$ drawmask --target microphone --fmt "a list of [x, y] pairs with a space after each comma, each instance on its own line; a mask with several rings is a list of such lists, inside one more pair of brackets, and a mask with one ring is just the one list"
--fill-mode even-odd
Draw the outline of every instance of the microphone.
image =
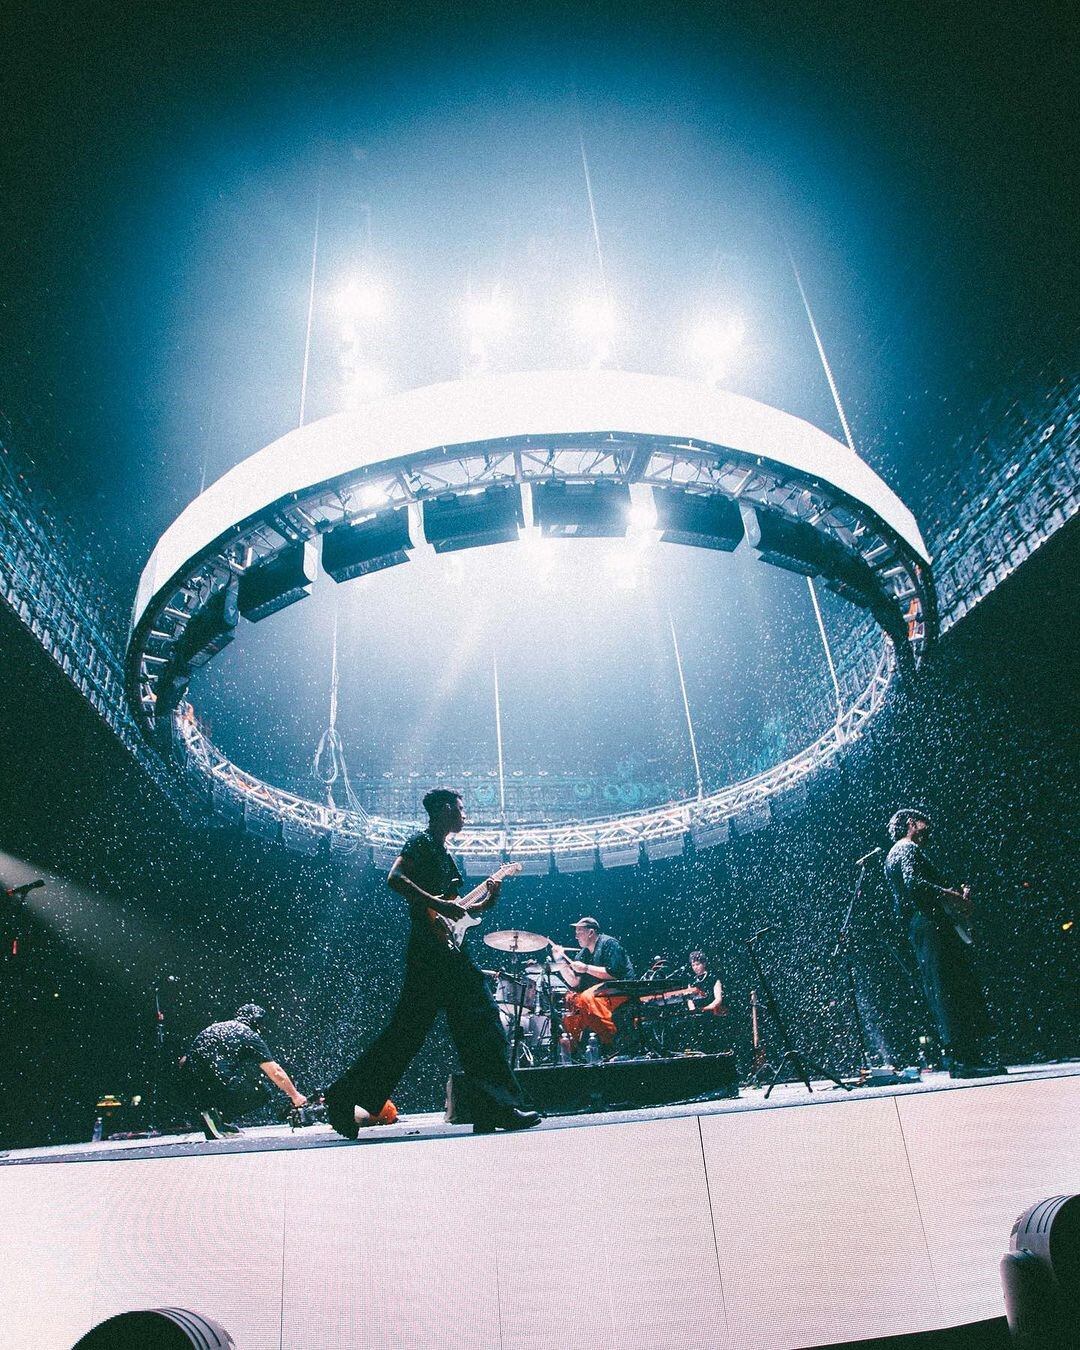
[[876, 847], [855, 861], [855, 866], [862, 866], [875, 857], [883, 853], [884, 849], [881, 847]]
[[31, 891], [45, 886], [44, 880], [39, 879], [32, 882], [11, 888], [6, 890], [5, 894], [10, 897], [16, 897], [23, 898]]

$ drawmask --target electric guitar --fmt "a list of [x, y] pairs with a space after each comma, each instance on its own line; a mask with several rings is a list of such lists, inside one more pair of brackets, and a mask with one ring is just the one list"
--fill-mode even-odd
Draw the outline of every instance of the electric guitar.
[[480, 922], [482, 913], [487, 907], [484, 903], [488, 897], [488, 882], [500, 882], [507, 877], [516, 875], [522, 871], [522, 863], [509, 863], [501, 866], [486, 880], [462, 897], [444, 897], [473, 912], [454, 920], [429, 907], [425, 912], [434, 933], [453, 951], [460, 949], [469, 929]]
[[928, 882], [923, 882], [937, 893], [941, 910], [960, 938], [967, 945], [973, 945], [974, 939], [970, 906], [970, 887], [964, 886], [959, 889], [944, 887]]

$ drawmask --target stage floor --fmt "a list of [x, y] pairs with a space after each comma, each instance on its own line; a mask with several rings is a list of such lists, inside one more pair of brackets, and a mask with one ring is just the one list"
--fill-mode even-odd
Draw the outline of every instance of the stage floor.
[[[312, 1148], [369, 1146], [472, 1135], [471, 1126], [447, 1124], [442, 1113], [401, 1114], [396, 1125], [363, 1130], [355, 1144], [342, 1138], [323, 1123], [295, 1129], [286, 1124], [245, 1128], [240, 1135], [208, 1142], [201, 1132], [163, 1135], [142, 1139], [75, 1143], [0, 1152], [0, 1165], [70, 1162], [114, 1161], [209, 1154], [261, 1152]], [[764, 1087], [742, 1087], [738, 1098], [680, 1103], [666, 1106], [549, 1117], [537, 1130], [579, 1129], [599, 1125], [805, 1107], [933, 1092], [978, 1090], [988, 1086], [1080, 1075], [1080, 1060], [1051, 1063], [1008, 1066], [1008, 1076], [956, 1081], [943, 1072], [924, 1072], [919, 1082], [881, 1087], [856, 1087], [846, 1093], [827, 1080], [813, 1082], [813, 1093], [808, 1093], [803, 1083], [780, 1083], [766, 1099]]]
[[148, 1307], [184, 1307], [221, 1323], [244, 1350], [302, 1350], [311, 1345], [377, 1350], [391, 1344], [442, 1350], [555, 1350], [581, 1334], [618, 1350], [793, 1350], [946, 1328], [1000, 1317], [1004, 1312], [998, 1269], [1015, 1217], [1043, 1197], [1075, 1191], [1080, 1183], [1080, 1062], [1015, 1066], [1006, 1077], [961, 1082], [930, 1073], [919, 1083], [841, 1092], [827, 1084], [745, 1090], [742, 1098], [550, 1119], [528, 1132], [479, 1136], [432, 1113], [367, 1131], [354, 1146], [324, 1126], [259, 1128], [219, 1143], [193, 1135], [12, 1151], [0, 1160], [0, 1308], [0, 1343], [24, 1350], [66, 1350], [90, 1328], [114, 1313]]

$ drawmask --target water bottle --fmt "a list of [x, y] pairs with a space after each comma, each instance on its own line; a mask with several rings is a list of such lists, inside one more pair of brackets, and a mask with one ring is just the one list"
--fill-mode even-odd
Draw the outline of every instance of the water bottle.
[[597, 1036], [594, 1032], [589, 1034], [586, 1044], [586, 1063], [590, 1065], [598, 1065], [601, 1061], [601, 1047]]
[[92, 1133], [92, 1142], [100, 1142], [103, 1138], [103, 1117], [99, 1115], [94, 1118]]
[[562, 1065], [569, 1065], [572, 1061], [572, 1048], [569, 1036], [564, 1033], [559, 1039], [559, 1063]]

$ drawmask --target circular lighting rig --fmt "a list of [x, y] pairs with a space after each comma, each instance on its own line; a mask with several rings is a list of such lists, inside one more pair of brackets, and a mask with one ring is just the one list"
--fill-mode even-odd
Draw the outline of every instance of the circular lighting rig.
[[236, 636], [242, 619], [257, 622], [309, 594], [319, 564], [338, 582], [405, 562], [417, 548], [445, 551], [518, 539], [529, 525], [552, 537], [617, 536], [627, 532], [633, 494], [651, 496], [662, 540], [728, 551], [749, 545], [763, 561], [815, 578], [865, 611], [855, 636], [854, 685], [825, 734], [767, 772], [701, 796], [632, 813], [558, 824], [470, 826], [456, 838], [457, 851], [478, 869], [502, 855], [542, 864], [599, 856], [622, 863], [679, 852], [688, 833], [701, 847], [724, 839], [732, 821], [750, 828], [768, 818], [770, 799], [803, 786], [814, 770], [836, 759], [882, 706], [893, 676], [917, 664], [937, 628], [930, 561], [912, 513], [871, 468], [845, 445], [801, 419], [741, 396], [676, 378], [597, 370], [496, 375], [440, 384], [385, 398], [292, 431], [242, 462], [196, 498], [162, 535], [141, 575], [126, 654], [129, 703], [142, 730], [167, 754], [181, 752], [189, 770], [210, 780], [216, 804], [262, 817], [267, 830], [348, 851], [367, 844], [383, 855], [396, 849], [416, 824], [316, 802], [262, 782], [223, 755], [202, 732], [187, 694], [193, 674]]

